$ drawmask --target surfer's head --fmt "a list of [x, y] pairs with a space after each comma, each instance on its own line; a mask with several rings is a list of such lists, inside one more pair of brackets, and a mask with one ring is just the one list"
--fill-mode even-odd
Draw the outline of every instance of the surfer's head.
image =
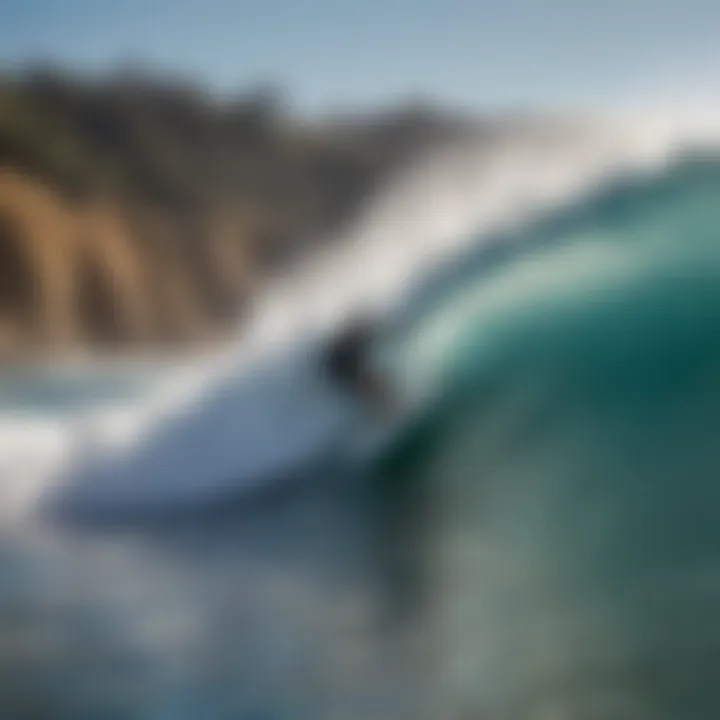
[[368, 371], [368, 353], [375, 334], [373, 324], [365, 318], [358, 318], [345, 323], [339, 331], [327, 343], [321, 360], [323, 371], [330, 380], [339, 385], [354, 392], [361, 392], [364, 378]]

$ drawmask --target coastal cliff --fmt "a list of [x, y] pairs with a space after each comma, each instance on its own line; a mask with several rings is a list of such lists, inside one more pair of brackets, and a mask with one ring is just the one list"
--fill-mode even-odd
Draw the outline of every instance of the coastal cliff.
[[394, 171], [434, 143], [461, 131], [464, 125], [416, 104], [352, 119], [302, 120], [287, 109], [279, 94], [264, 87], [222, 100], [190, 84], [135, 75], [121, 75], [90, 81], [37, 70], [0, 79], [0, 357], [61, 353], [68, 350], [149, 347], [201, 342], [218, 337], [241, 319], [248, 298], [266, 280], [346, 222]]

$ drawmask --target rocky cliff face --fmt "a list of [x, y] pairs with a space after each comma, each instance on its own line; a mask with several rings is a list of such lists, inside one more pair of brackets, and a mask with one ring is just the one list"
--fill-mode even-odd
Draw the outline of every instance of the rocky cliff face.
[[61, 352], [71, 347], [111, 348], [199, 341], [217, 336], [242, 314], [245, 299], [269, 276], [352, 215], [389, 173], [427, 146], [460, 130], [460, 125], [418, 108], [336, 123], [307, 123], [291, 116], [271, 93], [257, 92], [221, 104], [192, 87], [140, 78], [110, 78], [100, 83], [80, 82], [44, 72], [0, 80], [0, 358], [14, 353]]
[[[117, 201], [91, 201], [71, 202], [35, 180], [11, 170], [0, 170], [0, 351], [34, 352], [44, 348], [59, 350], [80, 345], [115, 346], [197, 340], [218, 329], [242, 306], [242, 294], [251, 289], [253, 274], [240, 224], [214, 217], [198, 227], [185, 227], [180, 220], [153, 208], [128, 207]], [[195, 246], [182, 247], [192, 231], [196, 232]]]

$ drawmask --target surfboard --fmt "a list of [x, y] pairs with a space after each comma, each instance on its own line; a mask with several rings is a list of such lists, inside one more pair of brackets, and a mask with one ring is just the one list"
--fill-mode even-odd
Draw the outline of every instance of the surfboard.
[[63, 513], [102, 516], [161, 512], [248, 493], [310, 473], [324, 471], [338, 463], [346, 442], [365, 422], [348, 401], [325, 383], [306, 353], [290, 353], [242, 377], [228, 376], [215, 383], [201, 396], [187, 403], [170, 417], [163, 418], [128, 447], [82, 454], [66, 469], [53, 496], [52, 506], [62, 508]]

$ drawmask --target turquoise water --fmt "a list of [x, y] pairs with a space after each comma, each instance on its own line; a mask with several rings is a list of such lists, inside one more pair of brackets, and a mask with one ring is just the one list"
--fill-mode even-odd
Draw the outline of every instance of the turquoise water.
[[720, 162], [690, 158], [650, 180], [627, 181], [512, 236], [483, 239], [475, 250], [413, 296], [379, 351], [388, 361], [398, 386], [425, 399], [425, 407], [394, 445], [357, 478], [322, 475], [286, 493], [171, 526], [108, 534], [32, 528], [3, 533], [0, 548], [0, 715], [75, 718], [329, 718], [481, 718], [485, 720], [714, 719], [720, 715], [720, 525], [717, 521], [720, 491]]
[[120, 367], [89, 366], [81, 368], [58, 369], [48, 365], [33, 367], [5, 367], [0, 373], [0, 411], [10, 414], [14, 412], [37, 413], [62, 417], [65, 412], [123, 402], [142, 397], [156, 384], [163, 371], [156, 368], [131, 370]]
[[485, 717], [514, 718], [712, 718], [720, 711], [717, 677], [720, 672], [720, 445], [720, 165], [707, 161], [690, 161], [653, 180], [612, 192], [553, 220], [538, 236], [505, 239], [522, 247], [488, 273], [460, 270], [396, 345], [397, 374], [414, 390], [434, 389], [435, 403], [422, 424], [422, 442], [409, 437], [390, 467], [432, 490], [433, 583], [439, 595], [436, 613], [443, 630], [441, 654], [450, 706]]

